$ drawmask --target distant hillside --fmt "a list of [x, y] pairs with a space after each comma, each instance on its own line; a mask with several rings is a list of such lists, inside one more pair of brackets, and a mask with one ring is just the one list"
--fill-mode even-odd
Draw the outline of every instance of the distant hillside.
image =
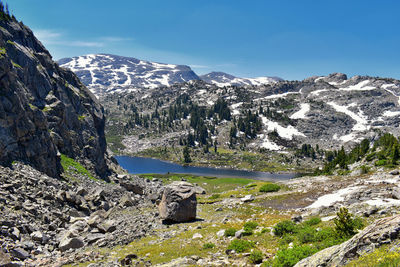
[[236, 85], [237, 86], [255, 86], [259, 85], [275, 83], [279, 81], [283, 81], [284, 80], [278, 77], [268, 77], [246, 78], [239, 78], [229, 74], [222, 72], [212, 72], [201, 76], [199, 77], [205, 82], [214, 84], [221, 87], [222, 86]]

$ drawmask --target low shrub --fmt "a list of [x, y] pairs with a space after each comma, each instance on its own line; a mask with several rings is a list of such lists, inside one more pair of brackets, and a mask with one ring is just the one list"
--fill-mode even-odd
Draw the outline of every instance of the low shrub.
[[285, 220], [281, 222], [280, 222], [274, 226], [273, 231], [276, 236], [282, 236], [287, 233], [292, 234], [296, 231], [296, 227], [295, 223], [290, 220]]
[[316, 235], [317, 231], [313, 228], [308, 226], [303, 228], [298, 231], [297, 236], [301, 244], [302, 243], [308, 243], [316, 241]]
[[279, 185], [271, 183], [267, 183], [269, 184], [265, 184], [260, 187], [259, 191], [262, 192], [276, 192], [280, 190], [282, 188]]
[[261, 231], [262, 234], [266, 233], [270, 233], [271, 232], [270, 228], [263, 228]]
[[229, 228], [225, 230], [224, 236], [228, 237], [231, 236], [235, 236], [235, 234], [237, 230], [234, 228]]
[[251, 235], [253, 234], [253, 230], [255, 230], [257, 228], [258, 224], [257, 222], [249, 221], [251, 222], [246, 222], [243, 227], [244, 231], [243, 234], [246, 235]]
[[292, 248], [285, 248], [278, 251], [274, 260], [273, 265], [275, 267], [288, 267], [293, 266], [299, 261], [317, 252], [317, 249], [309, 246], [308, 245], [304, 245], [302, 246], [295, 246]]
[[263, 260], [263, 256], [262, 252], [258, 250], [254, 250], [249, 256], [249, 261], [254, 264], [258, 264], [262, 262]]
[[366, 160], [368, 161], [372, 161], [374, 158], [375, 160], [376, 154], [374, 151], [373, 153], [371, 153], [366, 156]]
[[209, 199], [214, 200], [219, 198], [222, 196], [219, 194], [214, 194], [210, 196]]
[[375, 166], [385, 166], [387, 164], [387, 160], [383, 159], [379, 160], [375, 162]]
[[257, 184], [250, 184], [246, 185], [246, 188], [252, 188], [257, 186]]
[[368, 174], [370, 171], [370, 167], [365, 165], [363, 165], [360, 167], [361, 173], [362, 174]]
[[279, 244], [282, 246], [288, 245], [289, 244], [295, 240], [295, 236], [294, 236], [291, 234], [285, 234], [285, 236], [284, 234], [280, 240], [279, 239]]
[[321, 221], [322, 220], [318, 217], [313, 217], [304, 222], [305, 225], [309, 226], [313, 226], [319, 224]]
[[215, 244], [211, 243], [206, 243], [204, 244], [203, 245], [203, 249], [211, 249], [215, 247]]
[[228, 249], [233, 250], [234, 250], [239, 253], [245, 252], [254, 247], [254, 243], [250, 241], [240, 239], [236, 239], [232, 241], [228, 247]]

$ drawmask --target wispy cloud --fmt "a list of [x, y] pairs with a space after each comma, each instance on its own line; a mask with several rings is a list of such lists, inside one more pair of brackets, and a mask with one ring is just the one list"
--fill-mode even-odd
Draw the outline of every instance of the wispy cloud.
[[59, 31], [51, 29], [37, 29], [33, 30], [36, 37], [41, 41], [47, 45], [55, 45], [71, 47], [105, 47], [109, 43], [122, 42], [132, 40], [131, 38], [126, 38], [114, 36], [110, 36], [95, 38], [92, 40], [78, 40], [71, 38], [64, 32]]
[[189, 66], [193, 68], [197, 68], [204, 69], [210, 68], [210, 66], [202, 65], [190, 64]]
[[238, 65], [234, 63], [225, 63], [223, 64], [218, 64], [214, 66], [216, 67], [235, 67]]
[[58, 32], [51, 30], [44, 29], [40, 29], [38, 30], [34, 30], [34, 33], [36, 37], [40, 40], [44, 42], [54, 40], [60, 38], [62, 34], [59, 32]]
[[70, 42], [60, 42], [59, 44], [67, 46], [85, 47], [104, 47], [105, 44], [101, 42], [97, 42], [79, 41], [74, 41]]
[[130, 41], [134, 39], [132, 38], [117, 37], [113, 36], [107, 36], [103, 37], [99, 38], [99, 39], [104, 41], [107, 42], [121, 42]]

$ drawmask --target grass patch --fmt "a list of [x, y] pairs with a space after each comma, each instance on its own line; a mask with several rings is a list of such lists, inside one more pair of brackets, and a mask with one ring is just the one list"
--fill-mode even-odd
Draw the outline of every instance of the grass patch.
[[118, 153], [126, 148], [122, 143], [123, 138], [122, 136], [112, 135], [106, 135], [106, 138], [107, 144], [111, 151], [115, 153]]
[[0, 47], [0, 58], [3, 58], [6, 54], [6, 48], [4, 47]]
[[250, 263], [257, 264], [261, 263], [263, 259], [263, 254], [262, 252], [258, 250], [255, 250], [249, 255], [249, 259]]
[[237, 230], [234, 228], [229, 228], [225, 230], [224, 235], [226, 237], [230, 237], [231, 235], [231, 237], [235, 236], [235, 234]]
[[253, 242], [246, 240], [238, 239], [234, 239], [236, 240], [231, 241], [230, 246], [229, 244], [228, 249], [233, 250], [234, 250], [239, 253], [245, 252], [249, 250], [255, 246]]
[[282, 188], [279, 185], [271, 183], [267, 183], [269, 184], [265, 184], [260, 187], [259, 191], [262, 192], [276, 192], [280, 190]]
[[257, 228], [258, 224], [258, 223], [253, 221], [249, 221], [244, 224], [243, 229], [244, 230], [243, 235], [248, 236], [248, 235], [252, 235], [254, 230]]
[[71, 173], [80, 174], [78, 175], [83, 175], [93, 180], [99, 181], [88, 171], [88, 170], [79, 163], [73, 159], [66, 156], [67, 155], [61, 154], [61, 164], [67, 177], [71, 178]]
[[385, 245], [375, 250], [374, 252], [362, 255], [362, 256], [346, 265], [346, 267], [357, 267], [361, 266], [366, 267], [391, 267], [400, 266], [400, 249], [398, 248], [392, 249], [391, 250], [389, 246]]
[[17, 68], [22, 69], [22, 66], [21, 66], [15, 62], [11, 60], [12, 65]]
[[308, 245], [305, 245], [301, 246], [295, 246], [292, 248], [285, 248], [278, 251], [275, 259], [272, 266], [283, 267], [289, 266], [293, 266], [299, 261], [317, 252], [318, 250]]
[[206, 243], [203, 245], [203, 249], [211, 249], [215, 247], [215, 244], [213, 243]]
[[[204, 188], [208, 194], [212, 195], [213, 194], [220, 194], [220, 197], [224, 197], [223, 193], [246, 185], [250, 183], [254, 183], [255, 181], [250, 179], [240, 178], [223, 178], [203, 176], [199, 176], [187, 174], [143, 174], [139, 177], [152, 179], [153, 178], [158, 178], [162, 180], [165, 185], [174, 181], [180, 181], [183, 179], [191, 183], [196, 183], [200, 186]], [[216, 195], [214, 199], [218, 198]]]
[[50, 106], [46, 105], [42, 110], [42, 112], [48, 112], [52, 110], [52, 108]]

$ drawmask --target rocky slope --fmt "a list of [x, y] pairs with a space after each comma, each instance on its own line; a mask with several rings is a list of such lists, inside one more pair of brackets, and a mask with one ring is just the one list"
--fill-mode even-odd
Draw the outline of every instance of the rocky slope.
[[[109, 157], [104, 133], [105, 121], [103, 109], [94, 96], [80, 81], [74, 73], [59, 67], [52, 59], [50, 54], [35, 37], [30, 29], [21, 22], [8, 15], [0, 7], [0, 229], [0, 266], [57, 266], [78, 261], [72, 250], [86, 246], [102, 247], [128, 243], [160, 226], [154, 202], [161, 198], [162, 188], [160, 182], [140, 179], [122, 174], [118, 175], [114, 172], [124, 173]], [[79, 255], [89, 260], [99, 255]]]
[[30, 29], [15, 19], [0, 21], [0, 47], [1, 51], [0, 62], [0, 163], [6, 165], [15, 160], [22, 160], [53, 177], [58, 176], [63, 171], [59, 162], [59, 154], [61, 153], [76, 159], [103, 178], [110, 172], [107, 163], [106, 143], [104, 133], [105, 121], [102, 107], [91, 93], [71, 71], [61, 68], [52, 59], [51, 55], [35, 37]]
[[[191, 116], [175, 120], [173, 124], [163, 126], [169, 118], [170, 107], [176, 107], [176, 99], [185, 95], [193, 103], [208, 110], [213, 108], [218, 99], [224, 99], [228, 104], [232, 117], [231, 121], [219, 120], [212, 117], [203, 118], [208, 130], [208, 137], [224, 147], [237, 148], [245, 146], [250, 150], [262, 150], [279, 151], [299, 147], [303, 144], [319, 145], [323, 149], [337, 149], [344, 145], [348, 147], [364, 138], [375, 140], [381, 132], [390, 132], [399, 135], [400, 116], [400, 81], [388, 78], [357, 76], [349, 78], [344, 74], [335, 73], [327, 76], [313, 77], [300, 81], [282, 81], [267, 85], [247, 87], [239, 86], [228, 86], [223, 88], [200, 81], [170, 86], [164, 90], [150, 89], [145, 92], [123, 93], [100, 98], [109, 114], [108, 129], [114, 136], [117, 131], [123, 140], [127, 152], [135, 152], [157, 146], [168, 146], [177, 145], [180, 139], [186, 139]], [[256, 115], [262, 127], [250, 136], [238, 127], [239, 118], [246, 119], [249, 110]], [[132, 117], [136, 111], [142, 117], [149, 116], [150, 123], [147, 128], [132, 122]], [[230, 127], [236, 127], [237, 131], [232, 144], [230, 144]], [[151, 119], [156, 109], [161, 118]], [[215, 127], [216, 131], [210, 131]]]

